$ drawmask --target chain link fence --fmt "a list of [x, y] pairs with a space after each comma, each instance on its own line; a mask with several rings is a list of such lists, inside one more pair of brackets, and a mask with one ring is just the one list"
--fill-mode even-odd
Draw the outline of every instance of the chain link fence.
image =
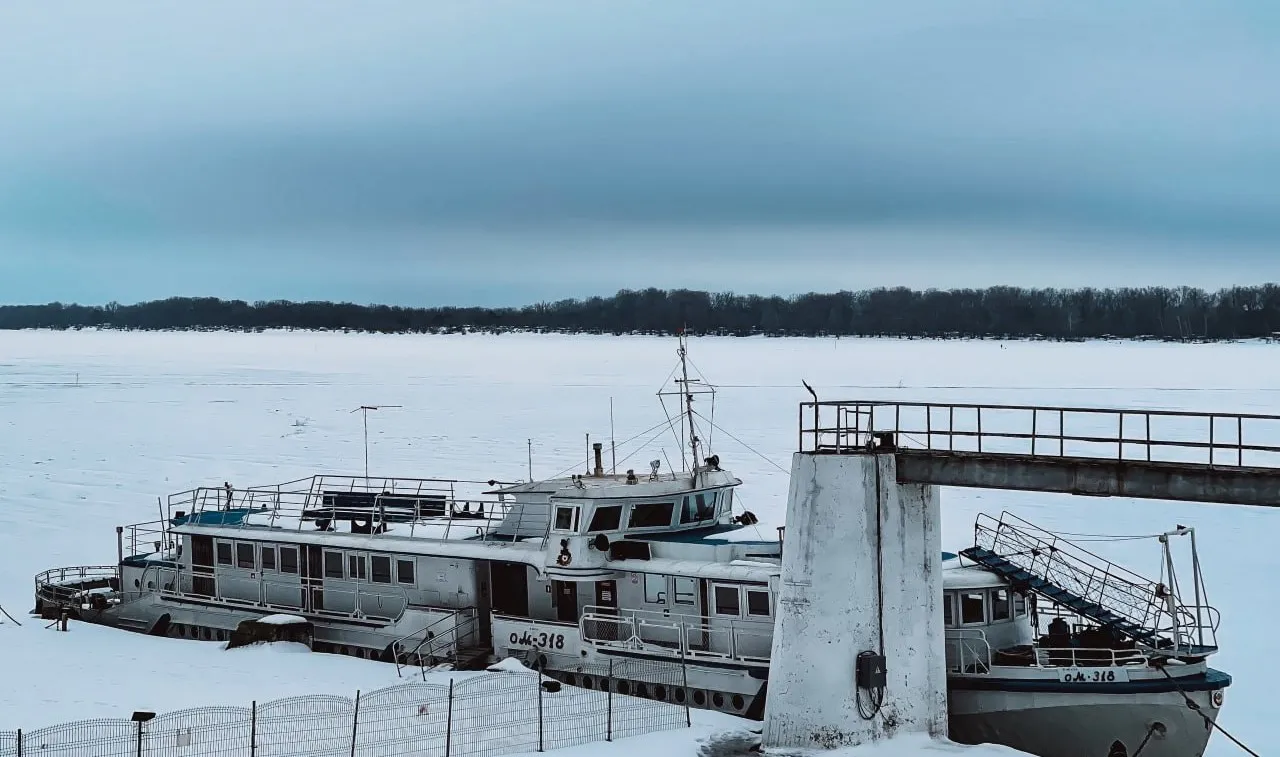
[[310, 695], [239, 707], [202, 707], [161, 714], [135, 713], [135, 719], [100, 719], [80, 721], [28, 731], [0, 732], [0, 757], [386, 757], [429, 754], [447, 757], [484, 757], [547, 750], [690, 726], [689, 704], [678, 704], [667, 694], [683, 686], [684, 670], [679, 664], [618, 662], [603, 666], [585, 666], [567, 679], [591, 683], [592, 689], [568, 685], [530, 670], [485, 673], [441, 685], [420, 683], [400, 685], [354, 696]]

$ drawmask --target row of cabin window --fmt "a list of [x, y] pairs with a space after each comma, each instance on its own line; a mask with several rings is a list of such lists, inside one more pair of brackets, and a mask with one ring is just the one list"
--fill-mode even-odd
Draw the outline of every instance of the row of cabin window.
[[[959, 625], [974, 625], [1008, 621], [1018, 617], [1024, 617], [1027, 613], [1026, 601], [1023, 595], [1009, 592], [1007, 589], [975, 590], [948, 592], [944, 595], [944, 626], [951, 627]], [[956, 622], [956, 604], [959, 609], [959, 623]]]
[[[298, 548], [290, 546], [262, 545], [252, 542], [234, 542], [234, 560], [232, 542], [218, 541], [216, 545], [216, 561], [219, 566], [233, 566], [244, 569], [269, 571], [295, 575], [299, 573]], [[391, 556], [369, 555], [366, 569], [366, 555], [325, 550], [323, 554], [323, 575], [327, 578], [359, 580], [369, 580], [375, 583], [392, 584], [392, 560]], [[415, 562], [411, 559], [395, 559], [395, 583], [410, 585], [415, 584]]]
[[[684, 496], [681, 501], [679, 524], [683, 525], [713, 520], [717, 517], [717, 502], [722, 496], [727, 504], [731, 502], [732, 492], [728, 490], [721, 493], [707, 492]], [[676, 506], [674, 501], [630, 505], [627, 529], [671, 527]], [[625, 505], [596, 506], [587, 532], [621, 531], [622, 513]], [[564, 505], [556, 508], [555, 529], [560, 531], [577, 532], [579, 527], [579, 507]]]
[[[768, 618], [771, 614], [770, 591], [765, 588], [740, 587], [735, 585], [713, 584], [712, 595], [712, 611], [714, 615], [729, 617]], [[697, 578], [675, 576], [671, 578], [672, 605], [696, 605]], [[654, 574], [644, 574], [645, 601], [649, 604], [667, 604], [667, 576]]]

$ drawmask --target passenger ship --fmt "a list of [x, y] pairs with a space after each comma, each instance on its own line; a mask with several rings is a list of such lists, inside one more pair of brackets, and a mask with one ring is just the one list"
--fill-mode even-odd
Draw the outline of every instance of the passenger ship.
[[[761, 719], [764, 711], [784, 537], [740, 539], [757, 518], [735, 508], [734, 492], [741, 483], [713, 454], [702, 458], [692, 402], [701, 381], [688, 378], [684, 339], [680, 340], [679, 421], [693, 459], [684, 472], [664, 472], [656, 459], [645, 473], [605, 473], [601, 444], [594, 444], [591, 469], [565, 477], [514, 483], [320, 476], [269, 487], [203, 487], [169, 497], [163, 521], [117, 528], [117, 565], [50, 569], [36, 577], [36, 612], [52, 618], [61, 613], [142, 633], [190, 639], [227, 640], [244, 622], [284, 613], [309, 623], [312, 649], [409, 665], [475, 667], [506, 656], [521, 657], [572, 686], [599, 687]], [[1007, 518], [979, 524], [975, 545], [946, 560], [944, 599], [952, 738], [960, 741], [1001, 743], [1045, 757], [1186, 756], [1202, 755], [1229, 677], [1205, 667], [1218, 617], [1201, 603], [1183, 604], [1175, 583], [1146, 584], [1032, 526]], [[600, 675], [611, 661], [675, 662], [683, 672], [677, 686], [667, 677]], [[1076, 619], [1041, 636], [1039, 626], [1051, 611], [1035, 609], [1037, 597]], [[1197, 559], [1194, 563], [1196, 597], [1204, 596]]]

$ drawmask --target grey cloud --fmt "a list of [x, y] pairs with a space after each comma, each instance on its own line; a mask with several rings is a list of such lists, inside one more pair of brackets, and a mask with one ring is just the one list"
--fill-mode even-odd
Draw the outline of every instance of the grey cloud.
[[[347, 237], [356, 248], [391, 234], [426, 235], [444, 231], [542, 229], [572, 237], [575, 229], [735, 229], [838, 229], [850, 238], [871, 239], [880, 229], [977, 229], [982, 234], [1089, 234], [1143, 240], [1143, 250], [1181, 239], [1236, 248], [1246, 257], [1280, 238], [1280, 99], [1271, 83], [1280, 77], [1277, 10], [1264, 0], [1177, 6], [1164, 2], [1058, 5], [1005, 1], [877, 3], [854, 0], [802, 3], [423, 3], [405, 2], [263, 6], [236, 1], [192, 9], [140, 3], [54, 15], [22, 5], [0, 20], [0, 110], [18, 115], [0, 123], [0, 236], [47, 242], [212, 239], [252, 247], [269, 238]], [[330, 244], [311, 243], [317, 254], [350, 255]]]

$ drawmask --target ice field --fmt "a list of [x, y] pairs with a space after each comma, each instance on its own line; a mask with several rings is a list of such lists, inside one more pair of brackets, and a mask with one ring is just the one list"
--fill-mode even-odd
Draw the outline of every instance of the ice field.
[[[655, 433], [621, 444], [666, 419], [655, 393], [676, 363], [674, 338], [541, 335], [386, 336], [298, 333], [129, 333], [0, 331], [0, 604], [25, 625], [0, 624], [0, 731], [95, 717], [127, 717], [133, 709], [165, 710], [321, 693], [350, 694], [398, 683], [393, 666], [322, 655], [291, 655], [263, 648], [222, 652], [217, 644], [152, 638], [75, 624], [67, 635], [45, 630], [25, 613], [32, 607], [32, 575], [48, 567], [115, 562], [115, 526], [158, 518], [157, 498], [198, 485], [277, 483], [318, 473], [361, 474], [364, 464], [360, 405], [400, 405], [369, 413], [369, 466], [371, 475], [516, 480], [528, 477], [530, 439], [534, 477], [586, 469], [587, 439], [604, 442], [608, 466], [611, 398], [619, 469], [647, 470], [651, 458], [678, 463], [680, 448], [669, 432], [637, 451]], [[1268, 344], [1073, 343], [835, 339], [699, 338], [690, 340], [691, 362], [718, 387], [712, 449], [743, 482], [738, 501], [760, 517], [759, 532], [770, 536], [784, 515], [790, 457], [797, 447], [797, 403], [809, 399], [802, 378], [824, 399], [896, 399], [1280, 413], [1280, 346]], [[943, 489], [944, 546], [952, 550], [971, 544], [974, 515], [1007, 510], [1052, 530], [1091, 534], [1153, 534], [1181, 524], [1195, 527], [1211, 602], [1222, 611], [1221, 651], [1211, 663], [1234, 676], [1219, 723], [1262, 754], [1280, 751], [1280, 736], [1268, 727], [1274, 700], [1268, 681], [1280, 679], [1280, 663], [1270, 648], [1280, 514], [1265, 508]], [[630, 750], [690, 753], [729, 721], [695, 714], [695, 727], [569, 751], [621, 755]], [[1141, 573], [1156, 573], [1157, 545], [1146, 541], [1107, 545], [1104, 554]], [[1215, 734], [1209, 755], [1238, 755], [1237, 747]]]

